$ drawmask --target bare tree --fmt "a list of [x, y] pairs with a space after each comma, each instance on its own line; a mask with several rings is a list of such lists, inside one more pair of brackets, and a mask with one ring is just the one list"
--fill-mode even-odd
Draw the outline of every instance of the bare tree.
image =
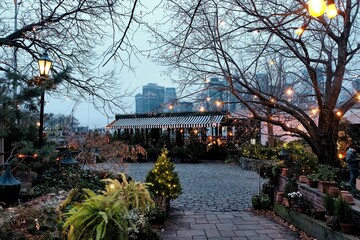
[[[0, 72], [16, 71], [20, 73], [26, 73], [30, 77], [38, 75], [36, 60], [46, 49], [54, 63], [52, 72], [56, 74], [62, 72], [66, 69], [68, 74], [63, 77], [63, 81], [52, 91], [52, 95], [66, 96], [72, 99], [77, 99], [81, 95], [85, 101], [92, 102], [96, 108], [108, 114], [110, 106], [124, 108], [126, 105], [122, 98], [128, 94], [127, 88], [122, 88], [117, 75], [124, 67], [131, 67], [130, 56], [138, 51], [132, 43], [132, 35], [139, 26], [139, 22], [135, 20], [135, 15], [140, 13], [138, 1], [104, 0], [94, 1], [90, 0], [38, 1], [9, 0], [0, 2], [0, 49], [1, 53]], [[106, 65], [109, 61], [117, 63], [117, 69], [112, 69]], [[13, 85], [21, 84], [12, 82]]]
[[[184, 88], [197, 83], [209, 76], [221, 76], [226, 79], [228, 88], [241, 104], [246, 105], [247, 112], [256, 119], [280, 126], [283, 130], [306, 140], [309, 144], [321, 163], [337, 164], [337, 155], [336, 142], [338, 138], [339, 123], [344, 114], [356, 104], [359, 97], [356, 87], [354, 92], [351, 83], [359, 73], [358, 65], [360, 44], [356, 38], [359, 34], [359, 1], [341, 0], [335, 1], [339, 13], [337, 17], [330, 19], [324, 15], [317, 17], [310, 16], [307, 9], [307, 1], [299, 0], [292, 1], [284, 0], [259, 1], [253, 0], [201, 0], [195, 1], [185, 0], [179, 1], [167, 0], [165, 6], [166, 15], [161, 26], [171, 27], [162, 33], [160, 29], [153, 29], [156, 34], [156, 41], [162, 42], [158, 57], [159, 61], [169, 66], [171, 71], [178, 70], [181, 74], [178, 80]], [[259, 77], [263, 73], [269, 81], [268, 87], [264, 83], [264, 77]], [[294, 91], [290, 99], [286, 91], [289, 88]]]

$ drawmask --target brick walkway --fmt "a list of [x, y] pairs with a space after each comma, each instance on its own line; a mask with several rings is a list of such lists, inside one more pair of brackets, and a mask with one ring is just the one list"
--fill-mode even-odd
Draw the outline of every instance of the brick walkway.
[[[176, 164], [175, 170], [179, 173], [180, 180], [183, 188], [183, 194], [178, 198], [171, 202], [170, 215], [166, 221], [161, 236], [161, 240], [188, 240], [192, 239], [227, 240], [261, 240], [300, 239], [297, 233], [293, 232], [274, 222], [270, 219], [255, 215], [248, 210], [251, 206], [251, 196], [259, 192], [259, 187], [263, 182], [256, 173], [243, 170], [237, 166], [218, 163], [202, 163], [200, 164]], [[116, 172], [122, 171], [126, 170], [128, 174], [137, 180], [144, 181], [146, 174], [152, 167], [152, 163], [129, 164], [126, 168], [112, 164], [97, 164], [96, 168]]]

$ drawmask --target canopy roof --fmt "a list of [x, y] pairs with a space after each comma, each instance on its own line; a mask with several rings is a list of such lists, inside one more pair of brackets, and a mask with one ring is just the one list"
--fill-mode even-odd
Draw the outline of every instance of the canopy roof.
[[215, 127], [219, 126], [221, 122], [225, 115], [201, 115], [199, 116], [177, 116], [155, 117], [147, 117], [119, 118], [108, 125], [107, 128], [116, 129], [140, 129], [163, 128], [184, 128]]

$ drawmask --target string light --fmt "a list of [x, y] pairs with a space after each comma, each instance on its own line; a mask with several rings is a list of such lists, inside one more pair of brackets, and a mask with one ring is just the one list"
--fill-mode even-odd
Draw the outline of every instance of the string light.
[[334, 2], [334, 0], [328, 0], [327, 2], [328, 4], [326, 12], [327, 17], [331, 19], [332, 18], [333, 18], [338, 15], [338, 11]]
[[304, 32], [306, 27], [304, 26], [302, 26], [298, 28], [295, 30], [296, 35], [301, 36], [303, 32]]
[[308, 5], [308, 10], [310, 15], [314, 17], [318, 17], [324, 14], [326, 9], [326, 4], [324, 0], [309, 0]]

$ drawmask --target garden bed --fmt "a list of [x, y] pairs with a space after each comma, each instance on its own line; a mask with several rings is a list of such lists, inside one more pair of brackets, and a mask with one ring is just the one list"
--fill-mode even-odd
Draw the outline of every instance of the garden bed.
[[292, 210], [283, 206], [279, 204], [274, 204], [274, 212], [287, 221], [303, 231], [313, 236], [318, 239], [331, 240], [354, 240], [359, 239], [359, 236], [345, 234], [331, 229], [327, 227], [324, 221], [317, 220], [306, 215]]

